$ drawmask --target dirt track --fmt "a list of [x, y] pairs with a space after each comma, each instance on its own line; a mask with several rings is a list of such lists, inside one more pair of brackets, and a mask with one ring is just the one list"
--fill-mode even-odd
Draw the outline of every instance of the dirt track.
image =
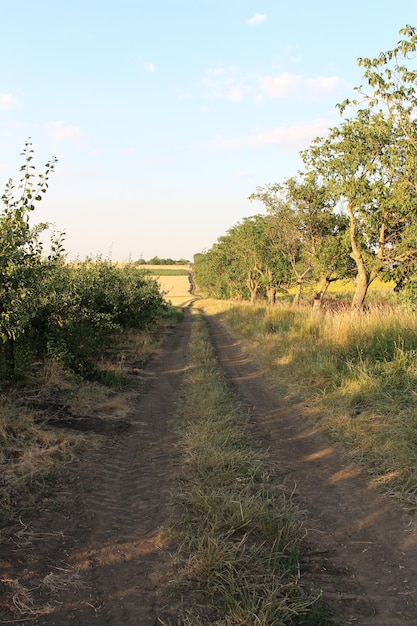
[[307, 534], [303, 567], [307, 577], [323, 588], [323, 596], [332, 605], [336, 617], [344, 624], [359, 624], [363, 626], [417, 626], [417, 533], [410, 530], [410, 521], [394, 501], [372, 489], [361, 470], [345, 458], [341, 449], [331, 443], [328, 438], [302, 416], [302, 407], [289, 407], [280, 402], [267, 380], [252, 364], [240, 346], [213, 317], [210, 326], [219, 361], [242, 403], [252, 414], [256, 422], [256, 433], [266, 436], [271, 458], [277, 465], [276, 480], [287, 485], [289, 491], [293, 490], [301, 508], [307, 512]]
[[[157, 626], [169, 618], [170, 608], [158, 592], [167, 570], [168, 556], [159, 530], [168, 517], [176, 459], [173, 425], [183, 374], [187, 366], [191, 316], [188, 311], [183, 323], [169, 334], [163, 353], [151, 363], [147, 371], [147, 384], [139, 388], [130, 427], [123, 432], [106, 436], [101, 447], [80, 466], [79, 476], [64, 489], [65, 511], [40, 511], [38, 519], [24, 520], [14, 539], [0, 555], [3, 579], [18, 580], [32, 589], [33, 604], [18, 614], [0, 612], [0, 623], [29, 623], [35, 626], [95, 625], [104, 626]], [[277, 468], [275, 480], [286, 485], [307, 513], [306, 556], [302, 565], [306, 586], [311, 581], [320, 586], [342, 624], [393, 626], [417, 626], [417, 536], [407, 527], [408, 520], [394, 502], [371, 489], [365, 478], [326, 437], [304, 419], [299, 409], [283, 405], [272, 391], [267, 379], [253, 366], [240, 345], [211, 317], [210, 327], [219, 360], [242, 405], [251, 413], [254, 433], [264, 439]], [[65, 585], [59, 586], [59, 573], [65, 574]], [[56, 581], [48, 589], [38, 581]]]

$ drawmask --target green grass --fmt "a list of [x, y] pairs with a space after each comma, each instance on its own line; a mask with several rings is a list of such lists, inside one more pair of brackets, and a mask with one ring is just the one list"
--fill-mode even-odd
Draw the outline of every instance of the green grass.
[[148, 268], [144, 267], [145, 272], [150, 274], [154, 276], [186, 276], [190, 274], [189, 270], [183, 269], [176, 269], [164, 268], [162, 265], [161, 268]]
[[[201, 316], [196, 316], [193, 326], [190, 369], [186, 381], [178, 435], [182, 466], [177, 481], [178, 485], [171, 530], [177, 533], [179, 548], [176, 568], [166, 592], [182, 598], [182, 618], [174, 623], [184, 625], [239, 624], [250, 626], [280, 626], [294, 624], [327, 624], [319, 592], [315, 595], [305, 594], [301, 583], [298, 557], [303, 529], [303, 516], [284, 492], [270, 483], [268, 459], [247, 431], [246, 417], [241, 414], [234, 397], [227, 386], [212, 351], [205, 322]], [[321, 621], [316, 621], [316, 615], [321, 615]]]
[[325, 425], [334, 438], [344, 443], [354, 458], [367, 468], [375, 481], [397, 496], [410, 511], [417, 513], [417, 419], [415, 407], [417, 398], [417, 316], [413, 311], [393, 305], [383, 307], [377, 306], [365, 314], [350, 312], [326, 313], [314, 311], [309, 307], [296, 308], [286, 305], [278, 305], [272, 308], [245, 305], [229, 306], [218, 314], [237, 334], [246, 340], [255, 359], [269, 372], [279, 394], [289, 402], [307, 401], [319, 421]]

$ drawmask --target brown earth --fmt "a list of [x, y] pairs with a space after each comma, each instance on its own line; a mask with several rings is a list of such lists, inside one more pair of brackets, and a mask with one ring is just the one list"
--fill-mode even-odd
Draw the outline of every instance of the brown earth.
[[[101, 445], [89, 454], [52, 497], [45, 496], [31, 515], [21, 519], [0, 546], [0, 624], [25, 623], [41, 626], [77, 624], [83, 626], [143, 626], [175, 623], [175, 608], [160, 592], [169, 573], [170, 560], [168, 539], [161, 530], [168, 519], [176, 469], [175, 418], [183, 374], [187, 367], [192, 314], [187, 311], [183, 323], [168, 334], [163, 351], [147, 368], [146, 384], [138, 385], [133, 414], [124, 428], [103, 432]], [[209, 317], [210, 330], [219, 361], [243, 408], [250, 413], [254, 435], [263, 439], [276, 469], [273, 479], [287, 487], [306, 514], [306, 533], [301, 568], [303, 585], [321, 587], [324, 597], [339, 623], [372, 626], [417, 626], [417, 534], [397, 502], [372, 488], [364, 473], [306, 417], [302, 407], [288, 406], [278, 398], [268, 379], [250, 360], [240, 342], [234, 339], [213, 317]]]

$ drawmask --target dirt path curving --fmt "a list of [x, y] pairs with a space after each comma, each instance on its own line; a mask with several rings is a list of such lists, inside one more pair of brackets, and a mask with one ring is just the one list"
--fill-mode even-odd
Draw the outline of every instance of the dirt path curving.
[[362, 626], [417, 626], [417, 532], [411, 530], [409, 519], [394, 501], [373, 489], [360, 469], [345, 458], [341, 449], [335, 445], [295, 407], [286, 407], [279, 400], [265, 377], [254, 366], [242, 347], [214, 317], [208, 317], [212, 337], [220, 364], [243, 405], [249, 411], [255, 422], [254, 431], [259, 435], [267, 437], [271, 460], [276, 462], [277, 472], [274, 480], [287, 485], [306, 514], [308, 532], [305, 542], [306, 555], [302, 564], [306, 577], [322, 588], [324, 597], [333, 608], [334, 614], [342, 624], [354, 624]]
[[[63, 487], [59, 508], [40, 508], [37, 518], [23, 520], [9, 544], [0, 550], [0, 567], [8, 596], [13, 600], [15, 611], [0, 610], [0, 624], [25, 623], [35, 626], [157, 626], [168, 622], [171, 606], [159, 593], [168, 571], [169, 558], [161, 528], [168, 519], [176, 465], [174, 422], [183, 374], [187, 367], [192, 315], [187, 310], [184, 321], [170, 332], [162, 352], [147, 368], [146, 385], [139, 388], [129, 428], [104, 434], [102, 445], [80, 464], [78, 476]], [[252, 363], [242, 347], [214, 317], [207, 317], [218, 358], [243, 407], [251, 413], [253, 433], [265, 441], [276, 470], [275, 480], [286, 485], [307, 515], [307, 534], [305, 540], [301, 585], [320, 587], [340, 624], [366, 626], [417, 626], [417, 535], [409, 529], [407, 518], [395, 502], [373, 490], [359, 469], [344, 458], [343, 453], [303, 416], [300, 408], [285, 406], [271, 388], [270, 381]]]

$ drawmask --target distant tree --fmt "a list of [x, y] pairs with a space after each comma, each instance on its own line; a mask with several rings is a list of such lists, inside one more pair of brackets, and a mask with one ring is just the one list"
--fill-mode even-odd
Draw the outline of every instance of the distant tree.
[[320, 274], [320, 299], [323, 297], [328, 285], [339, 276], [342, 266], [340, 260], [342, 248], [339, 248], [339, 261], [329, 253], [333, 247], [328, 240], [342, 234], [344, 227], [344, 219], [334, 213], [334, 204], [325, 187], [313, 172], [286, 179], [283, 184], [271, 184], [258, 188], [256, 192], [250, 196], [250, 200], [257, 200], [262, 202], [267, 212], [267, 238], [270, 246], [286, 261], [290, 269], [291, 277], [288, 282], [296, 286], [296, 290], [293, 301], [295, 305], [299, 304], [303, 287], [307, 280], [314, 280]]

